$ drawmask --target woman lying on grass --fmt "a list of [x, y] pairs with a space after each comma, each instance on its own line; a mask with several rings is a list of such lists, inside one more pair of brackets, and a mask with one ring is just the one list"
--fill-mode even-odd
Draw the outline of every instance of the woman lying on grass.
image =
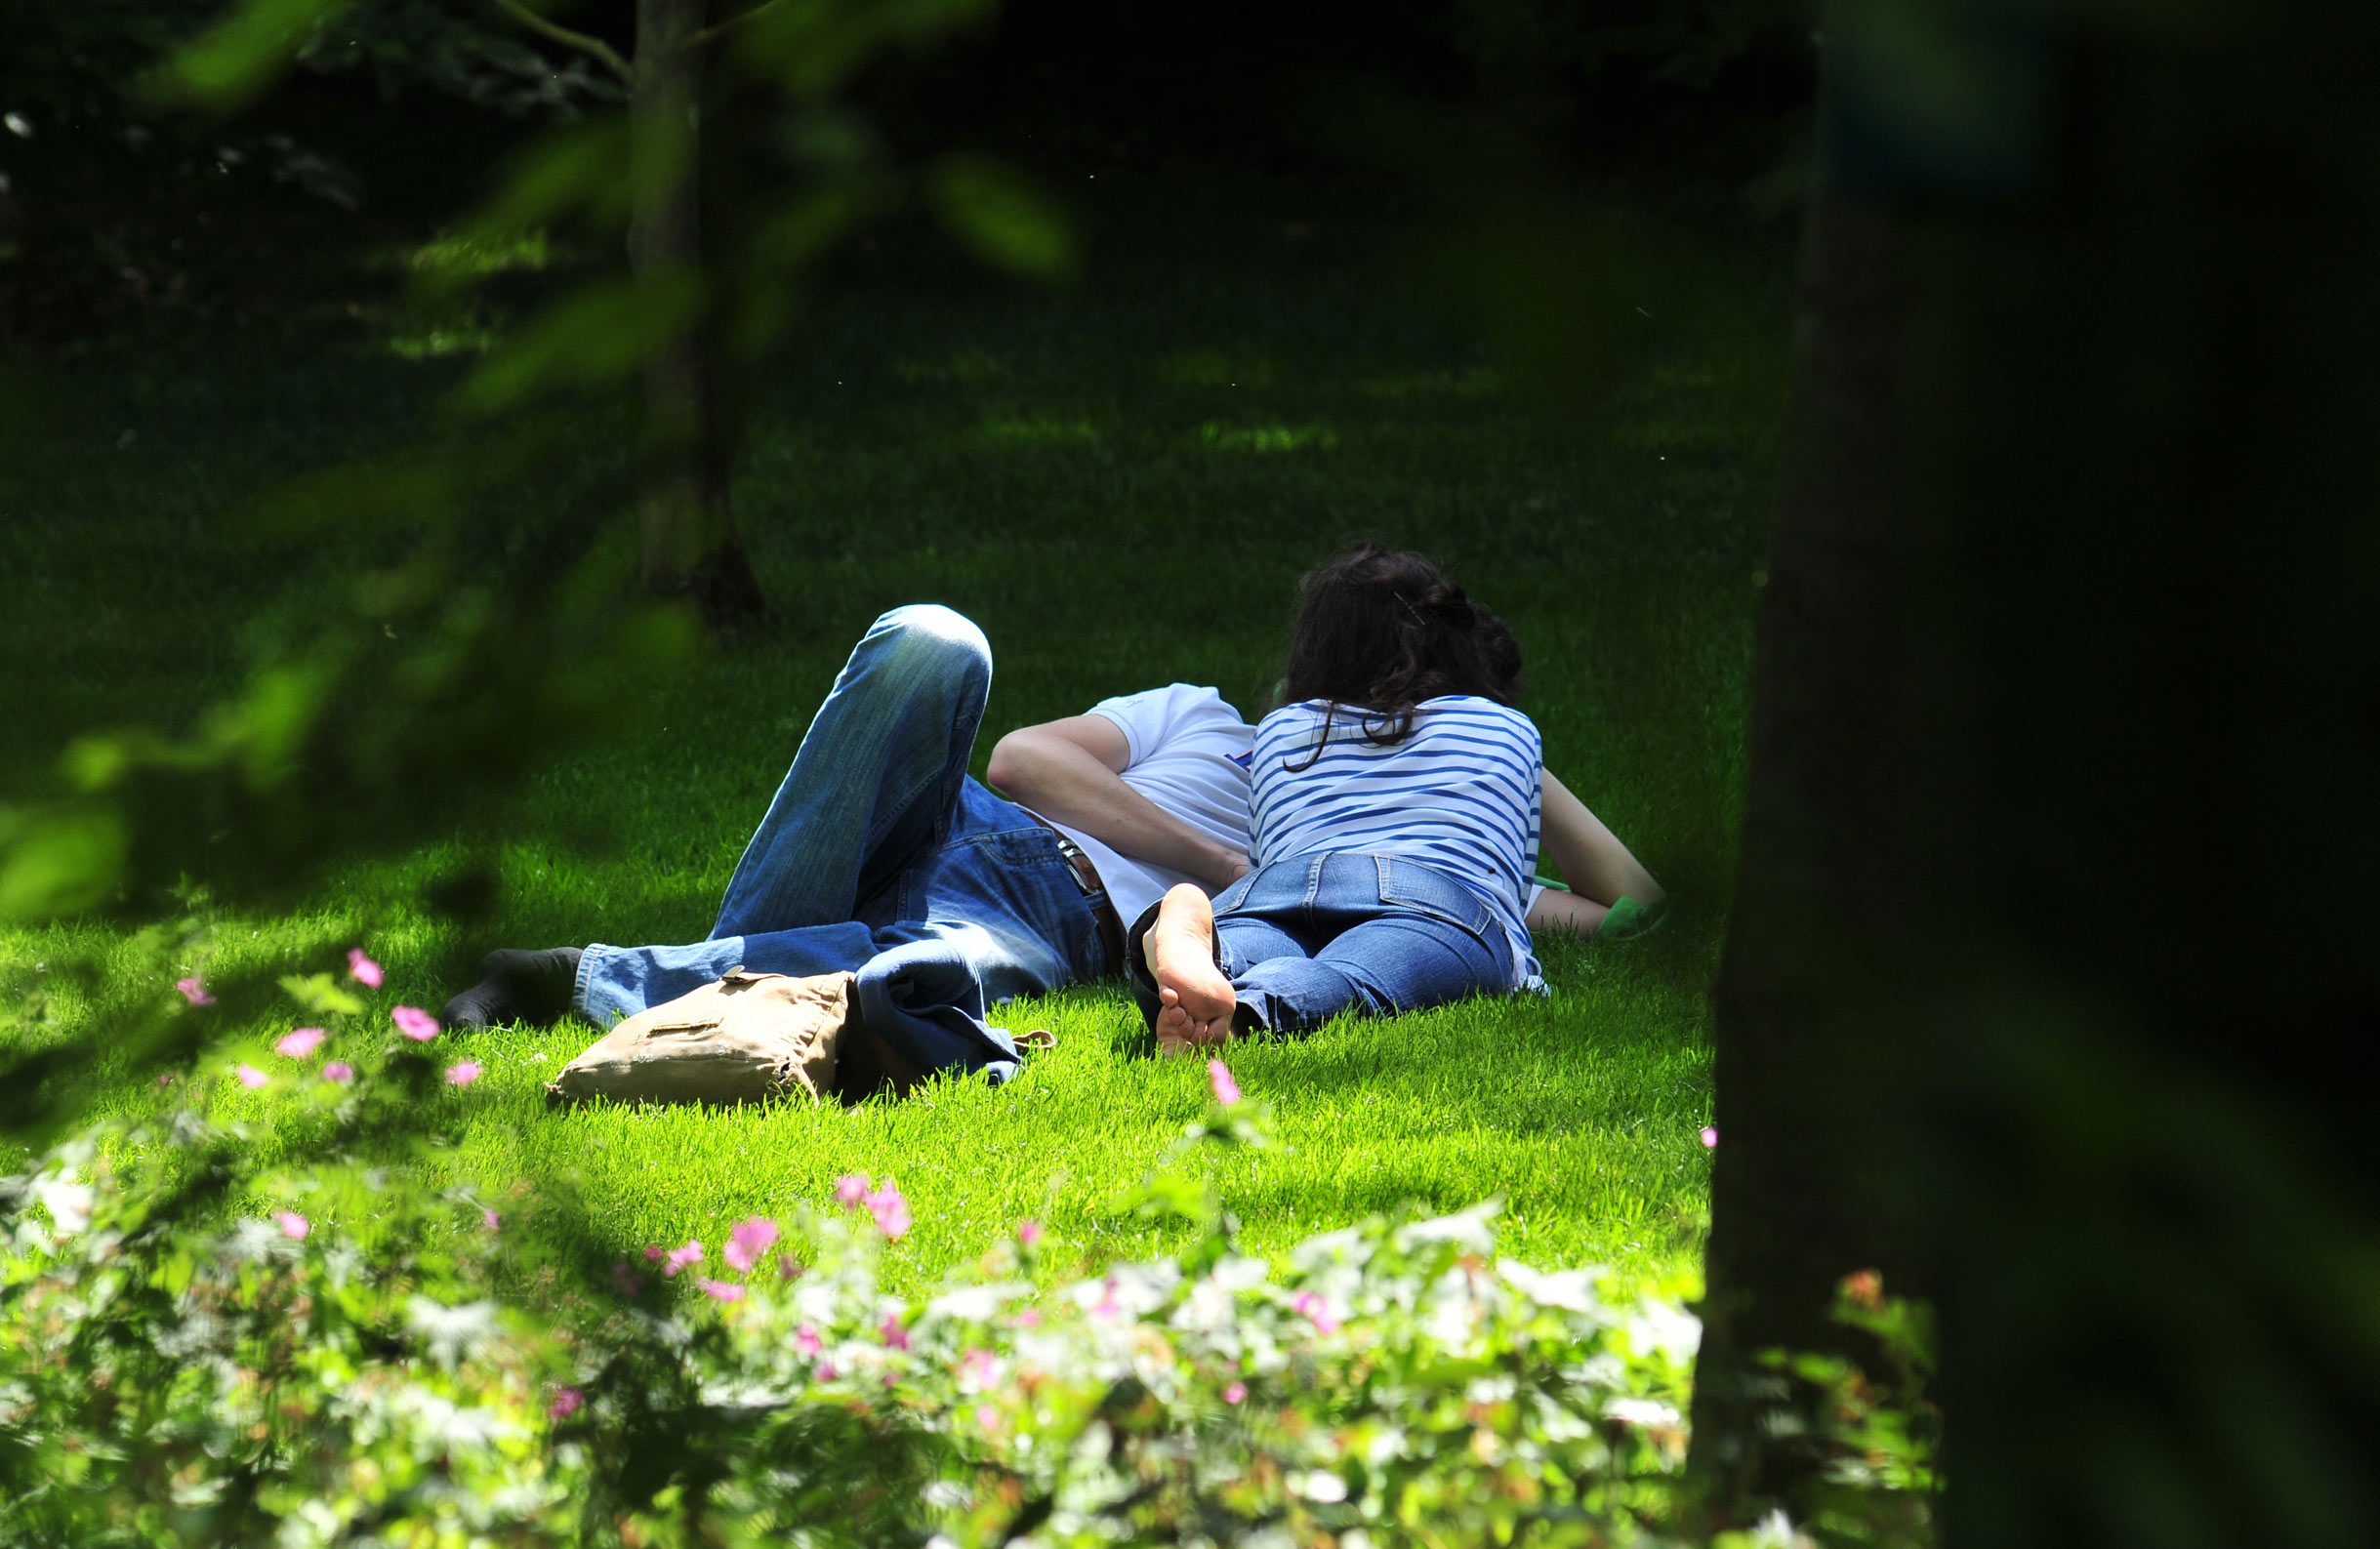
[[1306, 575], [1284, 673], [1283, 704], [1256, 727], [1252, 763], [1252, 872], [1211, 901], [1196, 885], [1175, 886], [1134, 924], [1128, 958], [1139, 1004], [1166, 1053], [1249, 1032], [1303, 1032], [1343, 1011], [1378, 1016], [1482, 995], [1543, 990], [1526, 925], [1540, 819], [1541, 748], [1538, 728], [1509, 703], [1519, 661], [1509, 632], [1420, 554], [1364, 546]]

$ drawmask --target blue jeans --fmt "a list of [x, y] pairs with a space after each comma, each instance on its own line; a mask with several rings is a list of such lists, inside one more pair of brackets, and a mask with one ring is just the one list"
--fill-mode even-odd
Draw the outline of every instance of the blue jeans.
[[862, 638], [805, 734], [785, 778], [736, 869], [708, 940], [680, 946], [586, 947], [573, 990], [573, 1006], [600, 1027], [684, 994], [736, 968], [800, 975], [852, 970], [869, 1026], [926, 1070], [958, 1065], [1005, 1077], [1016, 1057], [1006, 1034], [983, 1025], [986, 1004], [1048, 991], [1106, 970], [1094, 911], [1049, 830], [965, 774], [991, 683], [990, 644], [976, 625], [945, 606], [913, 604], [882, 614]]
[[[1464, 884], [1424, 863], [1383, 855], [1334, 851], [1281, 861], [1253, 871], [1214, 899], [1218, 965], [1233, 982], [1240, 1007], [1237, 1026], [1300, 1034], [1342, 1012], [1375, 1017], [1437, 1005], [1477, 995], [1509, 993], [1513, 985], [1510, 942], [1484, 900]], [[1129, 958], [1137, 983], [1147, 977], [1138, 940], [1154, 911], [1135, 926]]]

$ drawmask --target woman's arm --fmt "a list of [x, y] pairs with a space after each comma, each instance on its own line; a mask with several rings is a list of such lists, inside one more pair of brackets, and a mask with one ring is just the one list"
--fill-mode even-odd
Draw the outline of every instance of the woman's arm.
[[[1541, 771], [1540, 841], [1543, 853], [1553, 862], [1578, 902], [1598, 906], [1593, 920], [1599, 925], [1603, 912], [1624, 895], [1649, 908], [1666, 898], [1662, 887], [1597, 817], [1549, 771]], [[1568, 920], [1548, 919], [1575, 930], [1581, 928], [1575, 915]], [[1556, 896], [1550, 891], [1539, 902], [1541, 908]]]
[[988, 782], [1009, 798], [1097, 839], [1128, 858], [1185, 874], [1218, 892], [1248, 871], [1249, 859], [1163, 810], [1120, 777], [1130, 762], [1129, 745], [1122, 729], [1104, 716], [1089, 713], [1013, 730], [996, 743], [987, 771]]
[[1548, 887], [1543, 890], [1527, 915], [1526, 923], [1533, 936], [1554, 931], [1568, 932], [1583, 938], [1593, 935], [1609, 912], [1608, 907], [1572, 893]]

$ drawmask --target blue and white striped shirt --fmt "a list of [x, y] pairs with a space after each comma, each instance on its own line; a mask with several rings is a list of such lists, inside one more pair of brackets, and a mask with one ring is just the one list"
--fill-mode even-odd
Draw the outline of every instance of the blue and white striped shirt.
[[1322, 700], [1285, 707], [1266, 716], [1255, 730], [1252, 764], [1252, 857], [1256, 866], [1326, 851], [1384, 854], [1420, 861], [1474, 889], [1487, 902], [1511, 941], [1515, 989], [1542, 989], [1525, 919], [1539, 843], [1541, 741], [1534, 722], [1519, 712], [1478, 696], [1445, 696], [1418, 706], [1410, 738], [1387, 748], [1365, 739], [1365, 712], [1341, 706], [1330, 718], [1329, 746], [1314, 758], [1328, 708]]

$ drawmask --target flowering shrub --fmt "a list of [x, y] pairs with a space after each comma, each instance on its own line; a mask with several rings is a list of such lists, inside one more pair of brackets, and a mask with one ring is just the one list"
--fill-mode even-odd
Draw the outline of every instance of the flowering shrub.
[[[176, 1225], [173, 1197], [234, 1172], [242, 1137], [188, 1109], [168, 1129], [94, 1131], [5, 1186], [0, 1308], [0, 1539], [98, 1542], [741, 1542], [801, 1530], [822, 1541], [1082, 1544], [1200, 1537], [1218, 1542], [1503, 1541], [1528, 1527], [1553, 1541], [1650, 1542], [1685, 1444], [1680, 1411], [1696, 1325], [1673, 1305], [1609, 1306], [1586, 1272], [1546, 1273], [1496, 1254], [1490, 1206], [1436, 1220], [1380, 1219], [1310, 1240], [1280, 1268], [1239, 1254], [1212, 1196], [1161, 1172], [1143, 1206], [1202, 1213], [1210, 1230], [1186, 1258], [1126, 1264], [1059, 1291], [1035, 1289], [1044, 1234], [1032, 1222], [935, 1296], [913, 1302], [881, 1289], [879, 1255], [911, 1222], [896, 1184], [855, 1176], [802, 1219], [738, 1222], [714, 1255], [696, 1241], [617, 1266], [610, 1289], [577, 1308], [508, 1309], [490, 1291], [502, 1217], [475, 1203], [318, 1177], [325, 1204], [309, 1219], [299, 1179], [282, 1209], [203, 1229]], [[1261, 1114], [1219, 1106], [1180, 1148], [1263, 1143]], [[376, 1218], [368, 1245], [330, 1217]]]
[[0, 1259], [0, 1542], [299, 1544], [390, 1538], [446, 1542], [567, 1536], [575, 1520], [585, 1448], [553, 1436], [545, 1410], [559, 1345], [532, 1321], [471, 1291], [483, 1266], [424, 1255], [365, 1255], [289, 1207], [202, 1235], [174, 1228], [173, 1198], [222, 1173], [230, 1137], [186, 1115], [174, 1133], [107, 1135], [118, 1145], [161, 1142], [147, 1162], [101, 1163], [89, 1135], [8, 1186]]
[[[1271, 1144], [1269, 1111], [1212, 1060], [1213, 1106], [1161, 1159], [1128, 1207], [1191, 1221], [1193, 1249], [1047, 1289], [1046, 1231], [1030, 1220], [932, 1296], [911, 1300], [882, 1288], [881, 1254], [914, 1226], [897, 1181], [852, 1172], [794, 1219], [745, 1218], [717, 1243], [649, 1243], [578, 1291], [550, 1273], [527, 1294], [501, 1211], [400, 1162], [423, 1109], [479, 1075], [476, 1061], [444, 1064], [436, 1021], [402, 1005], [383, 1024], [327, 974], [280, 981], [315, 1025], [220, 1055], [215, 1080], [185, 1082], [166, 1120], [98, 1124], [0, 1186], [0, 1543], [599, 1543], [1108, 1544], [1673, 1543], [1695, 1320], [1661, 1299], [1614, 1304], [1590, 1271], [1546, 1272], [1497, 1253], [1492, 1203], [1441, 1218], [1382, 1217], [1308, 1240], [1278, 1266], [1243, 1254], [1204, 1154]], [[1841, 1417], [1815, 1524], [1834, 1542], [1916, 1542], [1930, 1523], [1932, 1412], [1918, 1406], [1924, 1331], [1867, 1276], [1845, 1285], [1845, 1312], [1903, 1365], [1880, 1387], [1839, 1364], [1779, 1358], [1779, 1379], [1826, 1387]], [[284, 1118], [323, 1130], [307, 1171], [267, 1175], [245, 1132], [210, 1115], [211, 1092], [278, 1089]], [[1722, 1544], [1806, 1544], [1783, 1519]], [[316, 1060], [336, 1036], [363, 1064]], [[380, 970], [358, 951], [349, 977], [368, 987]]]

